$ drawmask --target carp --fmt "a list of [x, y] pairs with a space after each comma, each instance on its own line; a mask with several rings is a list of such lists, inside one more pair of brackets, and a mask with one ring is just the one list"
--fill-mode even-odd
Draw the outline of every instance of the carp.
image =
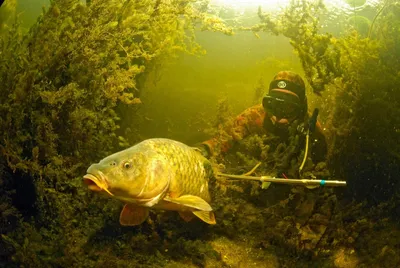
[[93, 164], [87, 169], [87, 173], [84, 177], [84, 182], [91, 191], [103, 192], [125, 203], [120, 215], [120, 224], [127, 226], [139, 225], [145, 221], [149, 214], [150, 209], [170, 210], [177, 211], [185, 221], [189, 221], [196, 216], [208, 224], [216, 224], [213, 208], [209, 204], [211, 200], [209, 188], [210, 180], [215, 176], [210, 161], [194, 148], [177, 141], [163, 138], [154, 138], [145, 140], [131, 147], [102, 159], [99, 163]]

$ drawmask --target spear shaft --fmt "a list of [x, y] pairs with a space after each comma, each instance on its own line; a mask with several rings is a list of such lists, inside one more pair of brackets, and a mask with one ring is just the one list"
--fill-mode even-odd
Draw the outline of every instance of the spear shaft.
[[285, 184], [303, 185], [306, 186], [328, 186], [332, 187], [339, 186], [346, 186], [346, 181], [330, 180], [325, 180], [303, 179], [294, 179], [278, 178], [270, 176], [263, 176], [259, 177], [255, 176], [237, 175], [226, 174], [222, 173], [218, 173], [218, 176], [225, 177], [231, 179], [250, 180], [254, 180], [262, 182], [267, 182]]

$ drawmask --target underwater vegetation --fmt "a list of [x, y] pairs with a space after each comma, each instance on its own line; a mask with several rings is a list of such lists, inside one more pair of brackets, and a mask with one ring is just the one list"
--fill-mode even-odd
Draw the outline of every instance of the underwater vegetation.
[[[34, 268], [57, 263], [63, 266], [70, 266], [81, 262], [85, 252], [78, 256], [74, 252], [85, 244], [91, 235], [104, 225], [104, 220], [95, 220], [89, 214], [102, 218], [105, 214], [112, 215], [112, 206], [100, 201], [89, 206], [87, 200], [88, 194], [82, 187], [82, 175], [90, 163], [127, 144], [127, 140], [118, 134], [120, 118], [118, 112], [119, 105], [133, 106], [140, 105], [140, 90], [137, 81], [139, 75], [145, 76], [146, 70], [151, 68], [155, 62], [165, 60], [179, 52], [195, 54], [204, 52], [195, 40], [194, 29], [210, 30], [231, 34], [231, 30], [225, 27], [220, 20], [206, 13], [207, 2], [187, 1], [89, 1], [87, 5], [71, 0], [54, 0], [25, 35], [20, 32], [18, 19], [10, 19], [13, 23], [7, 25], [7, 31], [2, 32], [0, 43], [0, 107], [1, 189], [2, 225], [1, 259], [6, 262], [12, 254], [16, 265], [29, 264]], [[72, 259], [62, 260], [53, 256], [58, 256], [75, 255]]]
[[[326, 193], [325, 200], [330, 200], [335, 204], [337, 198], [355, 201], [344, 208], [338, 210], [338, 204], [332, 206], [333, 210], [328, 216], [325, 209], [318, 213], [329, 217], [329, 226], [322, 224], [324, 217], [318, 216], [316, 222], [312, 224], [316, 208], [328, 204], [317, 197], [311, 197], [314, 193], [299, 194], [293, 189], [294, 198], [288, 201], [289, 206], [295, 202], [296, 198], [311, 200], [305, 202], [309, 207], [300, 205], [295, 210], [307, 214], [311, 206], [314, 212], [310, 214], [308, 229], [307, 224], [301, 223], [301, 219], [288, 212], [281, 211], [278, 215], [282, 217], [290, 217], [295, 221], [300, 223], [302, 237], [308, 248], [317, 247], [321, 255], [337, 250], [332, 256], [336, 267], [353, 267], [383, 264], [385, 266], [399, 265], [399, 259], [386, 256], [398, 253], [394, 250], [398, 245], [394, 238], [387, 240], [389, 244], [383, 245], [365, 233], [355, 231], [354, 226], [363, 230], [380, 230], [393, 233], [398, 237], [399, 199], [399, 155], [400, 149], [397, 141], [399, 137], [399, 90], [399, 34], [399, 1], [383, 1], [379, 4], [376, 16], [369, 25], [354, 29], [338, 37], [321, 31], [320, 16], [324, 11], [323, 2], [293, 1], [290, 6], [279, 15], [264, 13], [259, 9], [260, 23], [244, 30], [263, 31], [288, 37], [303, 66], [306, 78], [315, 93], [322, 96], [324, 100], [321, 105], [325, 118], [325, 124], [329, 147], [327, 166], [330, 171], [327, 175], [346, 179], [348, 186], [346, 192], [337, 192], [337, 196]], [[249, 139], [244, 145], [250, 154], [237, 153], [244, 165], [255, 165], [256, 160], [270, 155], [271, 146], [266, 146], [265, 137]], [[270, 228], [272, 234], [283, 230], [272, 224]], [[285, 235], [286, 241], [296, 241], [296, 235]], [[370, 257], [364, 256], [366, 251], [376, 252]], [[325, 170], [317, 165], [313, 172]], [[314, 244], [322, 229], [323, 236]], [[289, 242], [279, 241], [287, 248]], [[357, 215], [367, 215], [361, 219], [357, 219]], [[302, 247], [301, 243], [295, 246], [297, 250]], [[379, 218], [385, 219], [380, 223]], [[391, 254], [386, 251], [389, 247]]]
[[252, 27], [252, 31], [267, 31], [274, 34], [287, 36], [301, 60], [307, 79], [314, 92], [328, 99], [322, 105], [322, 110], [328, 110], [326, 127], [330, 141], [330, 162], [337, 175], [346, 177], [351, 186], [352, 194], [361, 199], [368, 197], [376, 202], [390, 198], [399, 182], [395, 175], [399, 171], [398, 159], [399, 147], [397, 141], [400, 133], [396, 130], [399, 123], [398, 106], [399, 68], [399, 37], [396, 33], [399, 29], [399, 3], [395, 1], [382, 1], [373, 22], [356, 29], [360, 32], [354, 30], [339, 38], [327, 33], [320, 33], [319, 15], [324, 9], [322, 2], [295, 1], [277, 20], [259, 10], [261, 23]]
[[369, 32], [370, 26], [371, 28], [371, 23], [369, 19], [363, 16], [355, 15], [356, 16], [352, 16], [349, 20], [349, 24], [353, 26], [359, 34], [363, 37], [367, 37]]
[[[339, 37], [320, 32], [319, 14], [324, 10], [323, 2], [295, 1], [275, 18], [259, 10], [260, 23], [249, 29], [288, 37], [302, 63], [306, 78], [315, 93], [322, 95], [325, 100], [321, 105], [326, 117], [329, 142], [329, 158], [327, 163], [311, 163], [305, 169], [319, 175], [345, 179], [349, 184], [348, 191], [337, 193], [330, 189], [310, 190], [299, 187], [287, 188], [271, 185], [267, 192], [262, 191], [257, 183], [221, 183], [213, 205], [218, 223], [213, 228], [197, 220], [186, 224], [174, 213], [151, 214], [146, 222], [135, 228], [119, 226], [120, 203], [98, 197], [82, 186], [82, 176], [90, 164], [137, 141], [139, 137], [125, 135], [120, 110], [136, 118], [135, 107], [140, 106], [141, 79], [146, 79], [147, 72], [182, 52], [199, 55], [205, 52], [195, 40], [195, 29], [214, 31], [230, 35], [234, 33], [219, 18], [208, 14], [207, 1], [163, 0], [128, 1], [116, 0], [87, 1], [86, 5], [77, 0], [54, 0], [26, 35], [19, 31], [17, 19], [8, 20], [0, 35], [0, 223], [0, 266], [20, 267], [227, 267], [238, 265], [244, 267], [309, 267], [310, 263], [324, 267], [375, 267], [379, 265], [395, 267], [400, 264], [399, 253], [400, 230], [393, 220], [400, 216], [398, 192], [400, 116], [399, 103], [400, 71], [400, 6], [398, 1], [382, 1], [376, 16], [365, 32], [351, 31]], [[228, 170], [237, 173], [244, 173], [263, 159], [284, 159], [265, 143], [274, 143], [266, 137], [256, 135], [244, 141], [235, 152], [224, 160]], [[223, 127], [231, 113], [225, 102], [221, 100], [214, 124], [208, 132], [224, 136]], [[256, 173], [269, 172], [283, 163], [276, 162], [259, 168]], [[294, 138], [291, 145], [297, 146], [299, 141]]]
[[5, 2], [1, 1], [0, 2], [0, 8], [1, 6], [0, 13], [0, 33], [6, 31], [7, 26], [10, 22], [11, 24], [11, 19], [15, 16], [16, 8], [17, 3], [16, 0], [10, 0]]

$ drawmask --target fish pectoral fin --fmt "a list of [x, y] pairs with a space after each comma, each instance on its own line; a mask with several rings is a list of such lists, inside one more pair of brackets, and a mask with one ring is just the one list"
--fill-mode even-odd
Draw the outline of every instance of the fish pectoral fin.
[[192, 212], [188, 211], [178, 211], [178, 212], [180, 216], [185, 222], [189, 222], [190, 221], [194, 218], [194, 214]]
[[203, 221], [209, 224], [216, 224], [215, 216], [213, 212], [211, 211], [193, 211], [194, 216], [195, 215]]
[[197, 196], [191, 195], [183, 195], [181, 196], [176, 198], [166, 197], [163, 199], [166, 201], [192, 208], [203, 211], [212, 211], [212, 207], [203, 199]]
[[144, 207], [140, 207], [132, 204], [125, 204], [120, 214], [120, 224], [124, 226], [132, 226], [139, 225], [145, 221], [149, 214], [149, 209]]

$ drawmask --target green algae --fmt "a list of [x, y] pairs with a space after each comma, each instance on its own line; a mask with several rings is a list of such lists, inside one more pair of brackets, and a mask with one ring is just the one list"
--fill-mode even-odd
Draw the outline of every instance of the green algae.
[[[187, 9], [184, 1], [178, 1], [176, 6], [159, 8], [157, 27], [168, 25], [165, 36], [159, 36], [148, 27], [147, 4], [160, 5], [161, 1], [128, 1], [139, 12], [132, 18], [119, 10], [118, 2], [92, 1], [90, 8], [70, 1], [54, 1], [27, 35], [21, 35], [16, 27], [7, 33], [8, 41], [2, 38], [0, 47], [2, 55], [0, 69], [1, 113], [7, 116], [0, 118], [1, 134], [0, 189], [2, 261], [12, 266], [107, 267], [228, 267], [234, 265], [246, 267], [308, 267], [311, 263], [320, 267], [349, 267], [398, 266], [399, 227], [392, 219], [398, 220], [398, 195], [394, 194], [398, 180], [398, 107], [396, 87], [399, 83], [398, 15], [398, 6], [386, 10], [376, 20], [376, 26], [369, 39], [354, 32], [340, 39], [319, 32], [319, 22], [315, 19], [320, 7], [312, 4], [293, 5], [284, 12], [285, 21], [280, 22], [261, 16], [261, 24], [252, 28], [288, 36], [302, 61], [307, 79], [314, 90], [327, 98], [324, 109], [331, 107], [331, 115], [327, 116], [330, 146], [328, 165], [309, 162], [305, 171], [322, 176], [335, 176], [348, 181], [350, 190], [343, 193], [322, 188], [311, 191], [303, 188], [272, 185], [268, 190], [261, 190], [259, 183], [227, 182], [216, 189], [215, 206], [218, 225], [210, 227], [197, 222], [183, 223], [176, 214], [169, 213], [151, 214], [145, 225], [135, 228], [120, 227], [116, 220], [120, 211], [119, 204], [88, 193], [81, 184], [81, 176], [88, 164], [139, 137], [123, 137], [120, 108], [140, 105], [140, 84], [135, 80], [155, 65], [154, 61], [168, 59], [167, 55], [182, 51], [190, 53], [203, 53], [191, 34], [187, 36], [181, 31], [194, 21], [188, 20], [181, 29], [174, 22], [177, 14], [184, 14], [194, 20], [203, 18]], [[256, 175], [275, 174], [285, 154], [274, 154], [279, 144], [273, 137], [255, 135], [245, 140], [223, 160], [230, 172], [239, 174], [251, 169], [256, 162], [272, 158], [270, 163], [265, 163], [256, 171]], [[225, 102], [221, 101], [216, 119], [209, 132], [224, 135], [223, 128], [229, 125], [230, 111]], [[217, 18], [206, 19], [204, 29], [210, 29]], [[132, 25], [120, 32], [121, 23]], [[295, 171], [299, 161], [289, 161]], [[358, 202], [341, 204], [354, 197]], [[299, 146], [299, 139], [292, 139], [293, 145]], [[24, 201], [29, 191], [32, 198]]]
[[[8, 227], [3, 229], [1, 245], [8, 249], [1, 257], [16, 264], [39, 267], [51, 265], [92, 267], [108, 258], [107, 250], [115, 251], [108, 240], [91, 243], [91, 237], [105, 227], [105, 221], [119, 210], [116, 204], [92, 197], [82, 186], [82, 175], [88, 165], [118, 149], [137, 137], [126, 137], [122, 135], [120, 111], [122, 107], [132, 112], [135, 106], [141, 105], [138, 78], [146, 76], [146, 71], [181, 52], [198, 55], [204, 52], [194, 39], [194, 28], [233, 34], [219, 19], [202, 10], [202, 4], [195, 1], [175, 1], [170, 3], [162, 1], [92, 1], [85, 5], [79, 1], [55, 0], [40, 16], [37, 21], [26, 34], [21, 33], [17, 20], [7, 25], [8, 31], [1, 31], [0, 50], [0, 103], [1, 168], [2, 196], [2, 220]], [[96, 248], [102, 250], [103, 254], [96, 253]], [[127, 263], [122, 259], [115, 263]], [[96, 243], [104, 246], [96, 247]]]

